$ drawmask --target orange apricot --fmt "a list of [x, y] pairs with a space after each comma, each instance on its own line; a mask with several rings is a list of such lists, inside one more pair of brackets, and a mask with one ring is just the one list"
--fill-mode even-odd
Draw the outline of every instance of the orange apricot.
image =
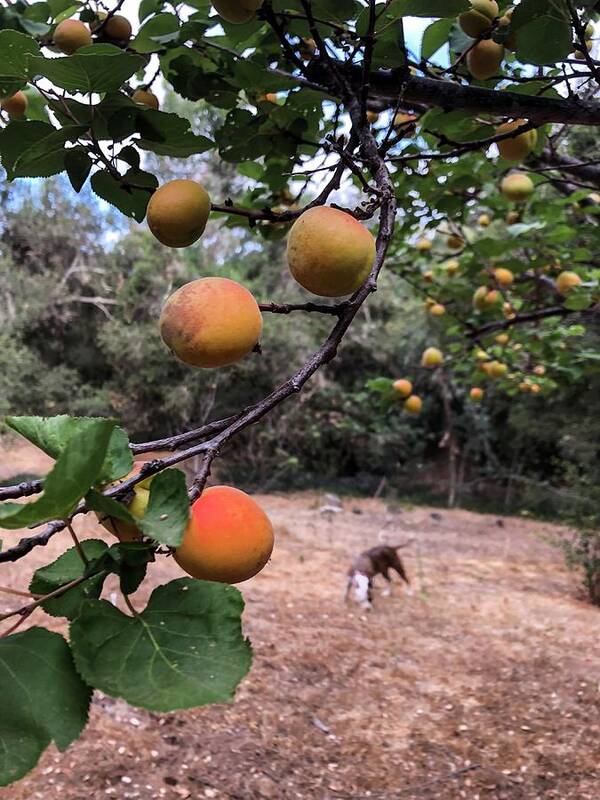
[[336, 297], [354, 293], [368, 277], [375, 259], [375, 241], [371, 233], [351, 215], [337, 209], [325, 206], [310, 208], [298, 218], [290, 230], [287, 248], [287, 258], [290, 271], [295, 280], [306, 289], [315, 294], [327, 297]]
[[182, 543], [175, 551], [174, 558], [181, 568], [194, 578], [227, 583], [236, 583], [247, 580], [262, 570], [270, 558], [274, 542], [273, 527], [267, 515], [257, 503], [243, 491], [227, 486], [215, 486], [204, 490], [201, 496], [191, 506], [191, 516]]
[[75, 53], [78, 49], [88, 46], [92, 43], [90, 30], [84, 23], [79, 20], [73, 19], [66, 19], [59, 23], [54, 31], [53, 40], [56, 47], [64, 53], [68, 55]]
[[21, 90], [11, 96], [0, 100], [0, 108], [7, 113], [11, 119], [18, 119], [24, 117], [27, 109], [28, 103], [27, 97]]
[[210, 211], [210, 197], [201, 184], [188, 179], [177, 179], [165, 183], [156, 190], [150, 199], [147, 210], [147, 222], [152, 233], [162, 244], [176, 248], [187, 247], [194, 243], [204, 232]]
[[159, 322], [161, 337], [169, 349], [183, 362], [197, 367], [208, 368], [220, 367], [235, 363], [251, 352], [258, 342], [262, 331], [262, 317], [257, 303], [253, 296], [245, 287], [230, 279], [218, 277], [207, 277], [187, 283], [172, 294], [164, 305]]

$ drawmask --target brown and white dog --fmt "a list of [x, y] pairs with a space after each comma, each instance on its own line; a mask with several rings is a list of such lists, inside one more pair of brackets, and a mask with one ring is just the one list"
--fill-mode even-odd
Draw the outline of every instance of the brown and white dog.
[[406, 547], [410, 542], [398, 545], [379, 545], [363, 552], [355, 559], [348, 573], [348, 581], [345, 598], [346, 602], [352, 590], [355, 601], [366, 609], [372, 608], [373, 583], [375, 576], [382, 575], [387, 582], [391, 584], [390, 570], [394, 570], [409, 587], [410, 583], [403, 564], [397, 553], [399, 549]]

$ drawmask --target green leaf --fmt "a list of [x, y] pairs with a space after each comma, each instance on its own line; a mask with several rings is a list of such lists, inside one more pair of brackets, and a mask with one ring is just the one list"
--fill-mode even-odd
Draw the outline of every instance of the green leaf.
[[0, 704], [2, 711], [0, 718], [0, 785], [7, 785], [24, 776], [37, 762], [41, 754], [52, 741], [62, 750], [79, 737], [87, 721], [90, 691], [76, 672], [68, 645], [61, 635], [36, 627], [0, 639]]
[[174, 157], [187, 157], [194, 154], [200, 154], [214, 147], [214, 142], [204, 136], [196, 135], [190, 129], [190, 122], [174, 114], [169, 114], [154, 110], [139, 110], [136, 122], [136, 129], [142, 137], [138, 144], [142, 149], [151, 151], [159, 155], [166, 155]]
[[575, 289], [570, 292], [564, 302], [564, 307], [572, 311], [580, 311], [589, 308], [592, 302], [592, 298], [588, 290], [582, 289]]
[[[44, 451], [48, 455], [55, 459], [60, 456], [71, 437], [85, 432], [91, 422], [97, 421], [97, 418], [81, 417], [71, 417], [67, 415], [58, 415], [53, 417], [21, 416], [22, 417], [10, 416], [5, 419], [6, 424]], [[115, 427], [111, 436], [105, 459], [98, 478], [98, 483], [107, 483], [125, 475], [133, 468], [133, 458], [130, 450], [128, 436], [122, 428]]]
[[145, 535], [161, 543], [173, 547], [180, 546], [189, 518], [189, 502], [184, 473], [176, 469], [166, 469], [155, 476], [150, 485], [150, 492], [148, 505], [144, 515], [139, 524], [140, 528]]
[[44, 482], [44, 491], [35, 501], [24, 504], [7, 502], [0, 505], [0, 527], [11, 529], [19, 529], [37, 523], [68, 517], [88, 490], [97, 480], [103, 465], [110, 439], [115, 426], [115, 421], [106, 419], [90, 419], [78, 433], [70, 438]]
[[443, 45], [447, 43], [451, 28], [454, 24], [454, 19], [440, 19], [429, 26], [424, 33], [421, 46], [421, 58], [427, 60], [440, 49]]
[[573, 34], [568, 11], [566, 4], [554, 3], [548, 4], [548, 0], [523, 0], [515, 9], [511, 21], [511, 30], [516, 31], [516, 55], [520, 61], [537, 65], [552, 64], [567, 57], [571, 51]]
[[30, 121], [14, 120], [0, 132], [0, 156], [9, 180], [19, 177], [48, 177], [64, 170], [65, 142], [76, 138], [85, 130], [78, 126], [70, 126], [66, 129], [58, 130], [48, 123], [36, 120]]
[[[94, 173], [91, 179], [91, 187], [97, 195], [115, 207], [123, 213], [139, 222], [143, 221], [152, 192], [158, 185], [157, 179], [149, 173], [132, 168], [123, 175], [121, 181], [117, 180], [109, 170], [101, 170]], [[144, 186], [149, 189], [139, 188]]]
[[40, 50], [38, 43], [30, 37], [14, 30], [0, 30], [0, 96], [6, 96], [12, 94], [24, 86], [27, 81], [27, 75], [28, 59], [32, 56], [39, 56]]
[[154, 16], [147, 22], [143, 25], [134, 39], [129, 46], [138, 53], [152, 53], [163, 49], [165, 44], [179, 38], [179, 23], [177, 17], [171, 13], [162, 13]]
[[79, 192], [85, 183], [91, 169], [93, 163], [87, 152], [84, 148], [78, 148], [69, 149], [65, 155], [65, 166], [70, 183], [75, 191]]
[[71, 645], [78, 670], [89, 684], [114, 697], [121, 697], [134, 705], [154, 711], [166, 712], [211, 703], [224, 702], [232, 697], [238, 684], [248, 671], [251, 663], [251, 647], [241, 632], [241, 615], [244, 605], [240, 592], [228, 585], [183, 578], [155, 589], [145, 610], [131, 618], [106, 601], [85, 601], [80, 615], [70, 626]]
[[[50, 593], [85, 574], [86, 568], [75, 546], [64, 553], [52, 563], [36, 570], [29, 586], [29, 591], [37, 595], [45, 595]], [[65, 617], [72, 619], [77, 616], [83, 601], [92, 598], [98, 598], [101, 592], [106, 573], [92, 575], [85, 581], [69, 590], [65, 594], [42, 603], [42, 607], [49, 615]], [[81, 548], [89, 563], [100, 557], [109, 547], [106, 543], [97, 539], [89, 539], [81, 542]]]
[[100, 566], [119, 575], [121, 592], [126, 595], [132, 594], [136, 591], [146, 575], [147, 565], [155, 559], [153, 546], [139, 541], [127, 541], [111, 546], [102, 559]]
[[138, 520], [129, 512], [124, 504], [110, 497], [106, 496], [92, 488], [87, 494], [85, 499], [87, 507], [91, 510], [97, 512], [102, 520], [106, 518], [115, 518], [132, 525], [136, 525]]
[[79, 50], [69, 57], [48, 59], [41, 57], [33, 57], [29, 58], [30, 74], [40, 75], [48, 79], [57, 86], [71, 92], [81, 91], [98, 93], [116, 91], [127, 79], [144, 66], [145, 59], [140, 56], [124, 53], [118, 47], [108, 44], [94, 44]]

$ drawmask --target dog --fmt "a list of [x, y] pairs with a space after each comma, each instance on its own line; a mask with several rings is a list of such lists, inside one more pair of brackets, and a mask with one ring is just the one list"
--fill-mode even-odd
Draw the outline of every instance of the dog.
[[410, 583], [406, 571], [397, 551], [407, 546], [410, 542], [398, 545], [379, 545], [363, 552], [356, 557], [349, 570], [345, 601], [348, 601], [351, 591], [354, 590], [354, 598], [364, 609], [372, 609], [373, 583], [376, 575], [382, 575], [385, 580], [391, 584], [390, 570], [395, 571], [404, 582], [410, 587]]

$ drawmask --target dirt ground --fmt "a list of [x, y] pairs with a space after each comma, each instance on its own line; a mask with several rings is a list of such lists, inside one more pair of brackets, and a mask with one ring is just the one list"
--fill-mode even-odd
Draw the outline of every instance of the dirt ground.
[[[502, 519], [465, 512], [391, 506], [384, 500], [344, 499], [343, 511], [330, 517], [320, 512], [324, 497], [315, 493], [258, 497], [278, 528], [274, 558], [261, 575], [241, 587], [246, 600], [245, 628], [255, 648], [255, 663], [232, 704], [164, 715], [147, 713], [96, 693], [86, 733], [63, 754], [51, 747], [28, 778], [0, 792], [0, 800], [84, 800], [106, 798], [254, 800], [260, 798], [334, 800], [351, 798], [509, 800], [598, 800], [600, 790], [600, 611], [585, 604], [575, 576], [565, 571], [560, 553], [548, 544], [559, 528], [515, 518]], [[415, 537], [404, 553], [414, 591], [409, 595], [397, 584], [392, 597], [376, 596], [374, 610], [367, 614], [343, 602], [346, 569], [355, 553], [380, 541], [399, 542]], [[67, 544], [59, 537], [16, 565], [0, 565], [2, 584], [24, 589], [31, 569], [51, 561]], [[153, 585], [180, 575], [173, 561], [162, 559], [133, 601], [140, 608]], [[18, 461], [2, 459], [0, 474], [37, 470], [37, 466], [20, 455]], [[81, 536], [100, 535], [91, 519], [77, 523]], [[61, 627], [38, 611], [31, 622]], [[9, 609], [14, 599], [0, 595], [0, 608]]]

